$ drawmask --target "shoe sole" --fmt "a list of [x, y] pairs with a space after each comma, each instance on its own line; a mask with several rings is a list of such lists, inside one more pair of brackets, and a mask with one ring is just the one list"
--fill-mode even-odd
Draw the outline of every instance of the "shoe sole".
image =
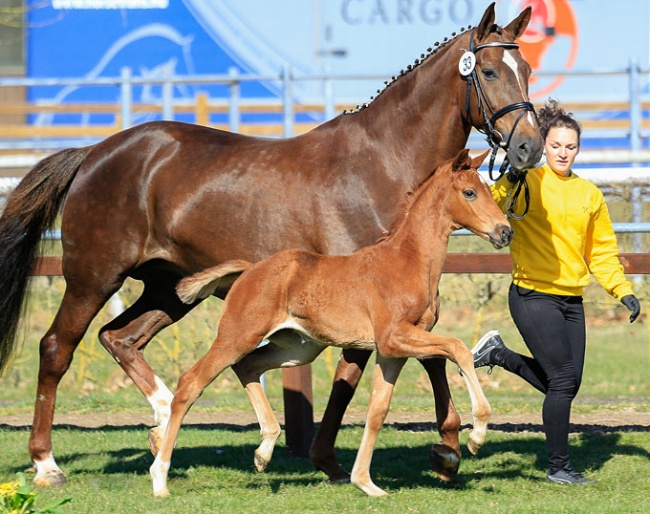
[[596, 481], [589, 479], [584, 478], [584, 481], [579, 481], [574, 482], [569, 480], [564, 479], [552, 478], [548, 476], [547, 475], [547, 480], [551, 483], [555, 483], [563, 485], [586, 485], [594, 483], [596, 483]]
[[499, 330], [491, 330], [482, 336], [477, 342], [471, 350], [471, 353], [475, 356], [485, 345], [492, 337], [500, 335]]

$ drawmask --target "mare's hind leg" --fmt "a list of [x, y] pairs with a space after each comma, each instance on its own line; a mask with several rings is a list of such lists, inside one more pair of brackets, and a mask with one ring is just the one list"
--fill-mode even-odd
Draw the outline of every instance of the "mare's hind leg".
[[102, 295], [87, 295], [77, 294], [69, 286], [65, 292], [60, 306], [51, 326], [40, 342], [40, 361], [33, 424], [29, 442], [29, 455], [37, 471], [33, 482], [42, 486], [52, 486], [61, 485], [66, 482], [66, 478], [54, 459], [51, 436], [58, 385], [71, 364], [74, 352], [95, 316], [114, 291], [107, 291]]
[[169, 389], [155, 373], [144, 357], [144, 350], [151, 339], [164, 328], [179, 320], [195, 306], [181, 303], [175, 292], [176, 280], [172, 277], [162, 276], [155, 280], [147, 281], [141, 297], [131, 306], [116, 318], [102, 328], [99, 337], [102, 344], [143, 394], [153, 409], [156, 427], [150, 432], [149, 443], [152, 453], [156, 454], [160, 438], [169, 419], [173, 395]]
[[257, 471], [263, 471], [271, 460], [276, 441], [280, 434], [280, 426], [266, 395], [260, 383], [260, 378], [262, 374], [272, 369], [298, 366], [312, 362], [326, 347], [320, 343], [309, 341], [301, 342], [294, 346], [279, 346], [272, 341], [249, 354], [232, 367], [245, 389], [253, 407], [260, 425], [260, 435], [261, 443], [255, 451], [254, 461]]
[[461, 460], [459, 434], [461, 419], [453, 404], [446, 374], [446, 359], [438, 358], [419, 360], [427, 372], [432, 385], [435, 401], [436, 416], [438, 431], [443, 442], [432, 445], [430, 457], [432, 469], [442, 480], [449, 481], [454, 479], [457, 475]]
[[372, 352], [363, 350], [346, 349], [342, 351], [333, 382], [332, 389], [324, 414], [310, 449], [310, 459], [315, 469], [322, 471], [327, 474], [330, 483], [348, 483], [351, 475], [341, 468], [336, 458], [335, 449], [335, 442], [346, 410], [351, 400]]

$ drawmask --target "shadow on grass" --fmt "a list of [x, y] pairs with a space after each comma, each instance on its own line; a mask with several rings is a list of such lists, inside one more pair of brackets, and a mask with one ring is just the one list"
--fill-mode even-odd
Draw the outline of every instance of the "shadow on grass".
[[[546, 469], [546, 448], [542, 429], [540, 425], [523, 426], [491, 425], [490, 431], [518, 433], [516, 438], [491, 442], [489, 438], [476, 456], [471, 456], [466, 448], [462, 448], [463, 463], [457, 480], [450, 484], [440, 481], [430, 469], [429, 457], [430, 445], [382, 447], [375, 449], [371, 470], [374, 481], [381, 487], [390, 490], [410, 489], [423, 486], [444, 489], [453, 488], [462, 489], [479, 480], [490, 478], [504, 480], [515, 479], [530, 475], [529, 463], [533, 458], [542, 480]], [[169, 475], [170, 479], [187, 477], [190, 469], [201, 467], [227, 469], [251, 475], [250, 488], [256, 488], [253, 454], [257, 444], [219, 444], [224, 438], [218, 432], [251, 432], [257, 434], [259, 430], [257, 424], [242, 425], [226, 424], [187, 424], [182, 430], [214, 431], [214, 444], [188, 447], [181, 442], [174, 452]], [[142, 449], [127, 448], [115, 450], [99, 448], [94, 452], [61, 453], [56, 458], [63, 470], [74, 465], [75, 473], [89, 473], [147, 475], [153, 458], [146, 446], [146, 437], [149, 427], [145, 425], [107, 426], [96, 428], [57, 425], [53, 436], [56, 443], [56, 432], [63, 430], [74, 433], [94, 432], [98, 430], [108, 434], [112, 432], [127, 432], [127, 438], [142, 440]], [[583, 427], [572, 425], [571, 432], [582, 432], [571, 438], [570, 447], [573, 465], [580, 469], [594, 471], [600, 469], [615, 455], [638, 456], [650, 460], [650, 451], [640, 446], [621, 443], [621, 431], [650, 431], [650, 427]], [[290, 456], [281, 442], [276, 447], [273, 458], [259, 486], [277, 490], [282, 484], [313, 485], [326, 481], [325, 475], [315, 471], [308, 459]], [[387, 426], [398, 431], [431, 432], [431, 443], [439, 442], [434, 423], [395, 423]], [[337, 449], [337, 456], [343, 468], [350, 470], [356, 456], [356, 449]], [[28, 431], [30, 427], [11, 427], [0, 424], [0, 430]], [[362, 425], [345, 425], [341, 431], [362, 429]], [[473, 469], [480, 468], [479, 473], [468, 472], [468, 462]], [[513, 453], [518, 458], [509, 458]], [[98, 466], [97, 461], [105, 462]]]

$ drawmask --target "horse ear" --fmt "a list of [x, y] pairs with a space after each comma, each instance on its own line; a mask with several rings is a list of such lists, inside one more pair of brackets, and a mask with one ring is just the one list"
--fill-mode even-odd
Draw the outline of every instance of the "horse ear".
[[486, 150], [485, 152], [471, 160], [471, 167], [475, 169], [478, 169], [483, 163], [485, 159], [490, 152], [490, 150]]
[[504, 30], [509, 33], [514, 34], [514, 40], [518, 39], [525, 31], [530, 21], [532, 8], [529, 6], [521, 12], [517, 18], [510, 22]]
[[490, 30], [494, 24], [495, 18], [495, 2], [492, 2], [488, 7], [484, 13], [483, 16], [476, 29], [477, 39], [479, 41], [483, 40], [489, 34]]
[[461, 170], [466, 169], [470, 166], [469, 153], [469, 149], [465, 148], [458, 153], [454, 160], [452, 164], [452, 171], [456, 172]]

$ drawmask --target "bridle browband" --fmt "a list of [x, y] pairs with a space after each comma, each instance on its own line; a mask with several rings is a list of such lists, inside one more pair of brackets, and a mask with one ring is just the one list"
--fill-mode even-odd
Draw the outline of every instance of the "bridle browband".
[[[493, 176], [494, 163], [498, 149], [502, 148], [507, 152], [512, 137], [519, 122], [527, 112], [535, 112], [533, 104], [528, 101], [517, 102], [495, 111], [490, 104], [484, 92], [476, 70], [476, 65], [466, 77], [467, 82], [466, 103], [466, 112], [471, 119], [470, 103], [472, 84], [474, 84], [477, 96], [478, 106], [481, 111], [486, 127], [485, 131], [477, 129], [486, 135], [486, 139], [492, 150], [488, 168], [490, 179], [496, 181], [504, 175], [510, 165], [509, 158], [505, 156], [496, 179]], [[511, 191], [515, 191], [513, 197], [506, 202], [506, 214], [512, 219], [522, 219], [528, 211], [529, 201], [529, 192], [528, 185], [525, 179], [526, 172], [513, 168], [508, 178], [513, 182], [519, 182]], [[501, 134], [495, 127], [497, 120], [509, 113], [518, 110], [522, 111], [517, 116], [506, 142]], [[470, 35], [470, 53], [475, 54], [480, 50], [487, 48], [519, 49], [519, 45], [514, 42], [490, 42], [475, 46], [474, 41], [474, 29]], [[514, 210], [514, 204], [523, 188], [527, 207], [522, 215], [515, 215]]]

